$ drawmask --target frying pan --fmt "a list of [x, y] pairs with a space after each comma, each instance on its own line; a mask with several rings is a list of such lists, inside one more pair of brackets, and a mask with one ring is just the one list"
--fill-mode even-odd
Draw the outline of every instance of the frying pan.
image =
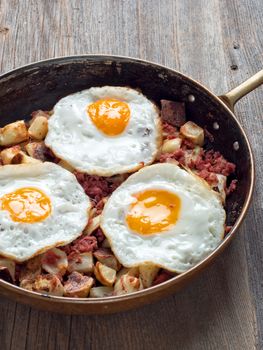
[[180, 289], [197, 275], [219, 255], [236, 234], [250, 204], [254, 183], [254, 163], [251, 148], [245, 132], [233, 113], [234, 104], [243, 96], [263, 83], [263, 70], [225, 95], [218, 97], [196, 81], [174, 70], [149, 62], [126, 57], [99, 55], [85, 55], [58, 58], [38, 62], [16, 69], [5, 74], [0, 77], [0, 113], [1, 117], [0, 126], [23, 118], [27, 119], [32, 111], [39, 109], [50, 110], [59, 99], [71, 93], [94, 86], [112, 85], [139, 88], [149, 98], [158, 103], [162, 99], [182, 101], [186, 103], [187, 118], [206, 128], [213, 135], [214, 139], [210, 146], [219, 151], [230, 161], [236, 164], [236, 176], [238, 183], [236, 191], [229, 196], [226, 205], [227, 217], [225, 222], [233, 227], [215, 251], [193, 268], [157, 286], [131, 294], [97, 299], [63, 298], [27, 291], [0, 279], [0, 293], [21, 302], [46, 310], [64, 313], [99, 314], [122, 311], [145, 304], [164, 297]]

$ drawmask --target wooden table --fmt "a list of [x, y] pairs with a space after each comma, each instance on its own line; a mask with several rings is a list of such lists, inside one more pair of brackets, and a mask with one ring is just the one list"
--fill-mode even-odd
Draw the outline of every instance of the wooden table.
[[[122, 0], [56, 0], [1, 0], [0, 5], [0, 41], [1, 73], [37, 60], [58, 56], [87, 53], [104, 53], [125, 55], [143, 58], [175, 68], [203, 83], [215, 93], [220, 94], [235, 86], [262, 68], [263, 44], [263, 0]], [[0, 302], [0, 349], [78, 349], [126, 349], [177, 349], [181, 350], [188, 349], [259, 349], [263, 347], [263, 233], [262, 226], [263, 192], [262, 188], [263, 174], [262, 161], [263, 151], [263, 107], [262, 103], [263, 89], [259, 88], [241, 101], [236, 108], [236, 112], [250, 139], [255, 153], [257, 181], [253, 204], [239, 235], [221, 257], [193, 283], [176, 295], [144, 308], [120, 314], [103, 316], [65, 316], [38, 311], [2, 298]]]

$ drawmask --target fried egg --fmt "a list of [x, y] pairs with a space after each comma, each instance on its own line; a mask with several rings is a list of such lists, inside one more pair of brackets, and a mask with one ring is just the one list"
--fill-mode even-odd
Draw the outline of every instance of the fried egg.
[[53, 247], [64, 245], [72, 241], [80, 235], [87, 224], [91, 205], [89, 198], [77, 181], [74, 175], [68, 171], [53, 163], [30, 164], [8, 165], [0, 167], [0, 255], [7, 257], [19, 262], [22, 262]]
[[103, 86], [105, 87], [95, 87], [72, 94], [61, 99], [54, 107], [54, 113], [48, 121], [48, 133], [44, 142], [54, 152], [56, 156], [62, 159], [79, 171], [94, 175], [107, 176], [135, 171], [145, 165], [150, 164], [154, 161], [162, 141], [159, 111], [157, 107], [141, 93], [133, 89], [125, 87]]
[[174, 272], [180, 273], [188, 270], [207, 256], [219, 245], [224, 235], [225, 211], [218, 195], [200, 178], [174, 164], [163, 163], [145, 167], [129, 177], [122, 185], [115, 190], [107, 202], [102, 213], [101, 227], [108, 240], [115, 255], [125, 267], [132, 267], [144, 264], [150, 263]]

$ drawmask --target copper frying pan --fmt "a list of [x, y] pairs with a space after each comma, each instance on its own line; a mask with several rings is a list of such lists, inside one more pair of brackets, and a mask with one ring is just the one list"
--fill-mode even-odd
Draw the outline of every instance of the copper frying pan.
[[229, 198], [226, 205], [227, 219], [227, 224], [233, 226], [231, 231], [216, 250], [200, 263], [188, 271], [160, 285], [132, 294], [99, 299], [62, 298], [28, 291], [0, 280], [0, 290], [1, 294], [19, 301], [42, 309], [64, 313], [93, 314], [99, 314], [122, 311], [145, 304], [164, 297], [180, 289], [214, 260], [224, 249], [236, 234], [239, 227], [244, 218], [251, 200], [254, 183], [254, 165], [253, 156], [249, 142], [243, 129], [233, 112], [235, 103], [245, 95], [263, 83], [263, 70], [239, 86], [219, 98], [198, 82], [174, 70], [149, 62], [126, 57], [99, 55], [85, 55], [58, 58], [38, 62], [16, 69], [5, 74], [0, 77], [0, 104], [1, 126], [21, 118], [28, 118], [31, 112], [38, 109], [46, 110], [51, 109], [58, 99], [70, 93], [93, 86], [112, 85], [126, 85], [136, 88], [140, 88], [144, 94], [158, 103], [162, 99], [168, 99], [186, 102], [187, 117], [205, 128], [215, 137], [211, 146], [219, 151], [229, 160], [237, 165], [236, 176], [238, 180], [238, 188]]

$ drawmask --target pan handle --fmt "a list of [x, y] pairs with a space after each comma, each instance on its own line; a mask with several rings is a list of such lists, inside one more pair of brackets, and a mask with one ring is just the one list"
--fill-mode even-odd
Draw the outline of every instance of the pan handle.
[[234, 107], [237, 101], [250, 92], [256, 88], [263, 84], [263, 70], [261, 70], [250, 78], [235, 88], [226, 93], [226, 94], [219, 96], [222, 101], [232, 110], [234, 110]]

